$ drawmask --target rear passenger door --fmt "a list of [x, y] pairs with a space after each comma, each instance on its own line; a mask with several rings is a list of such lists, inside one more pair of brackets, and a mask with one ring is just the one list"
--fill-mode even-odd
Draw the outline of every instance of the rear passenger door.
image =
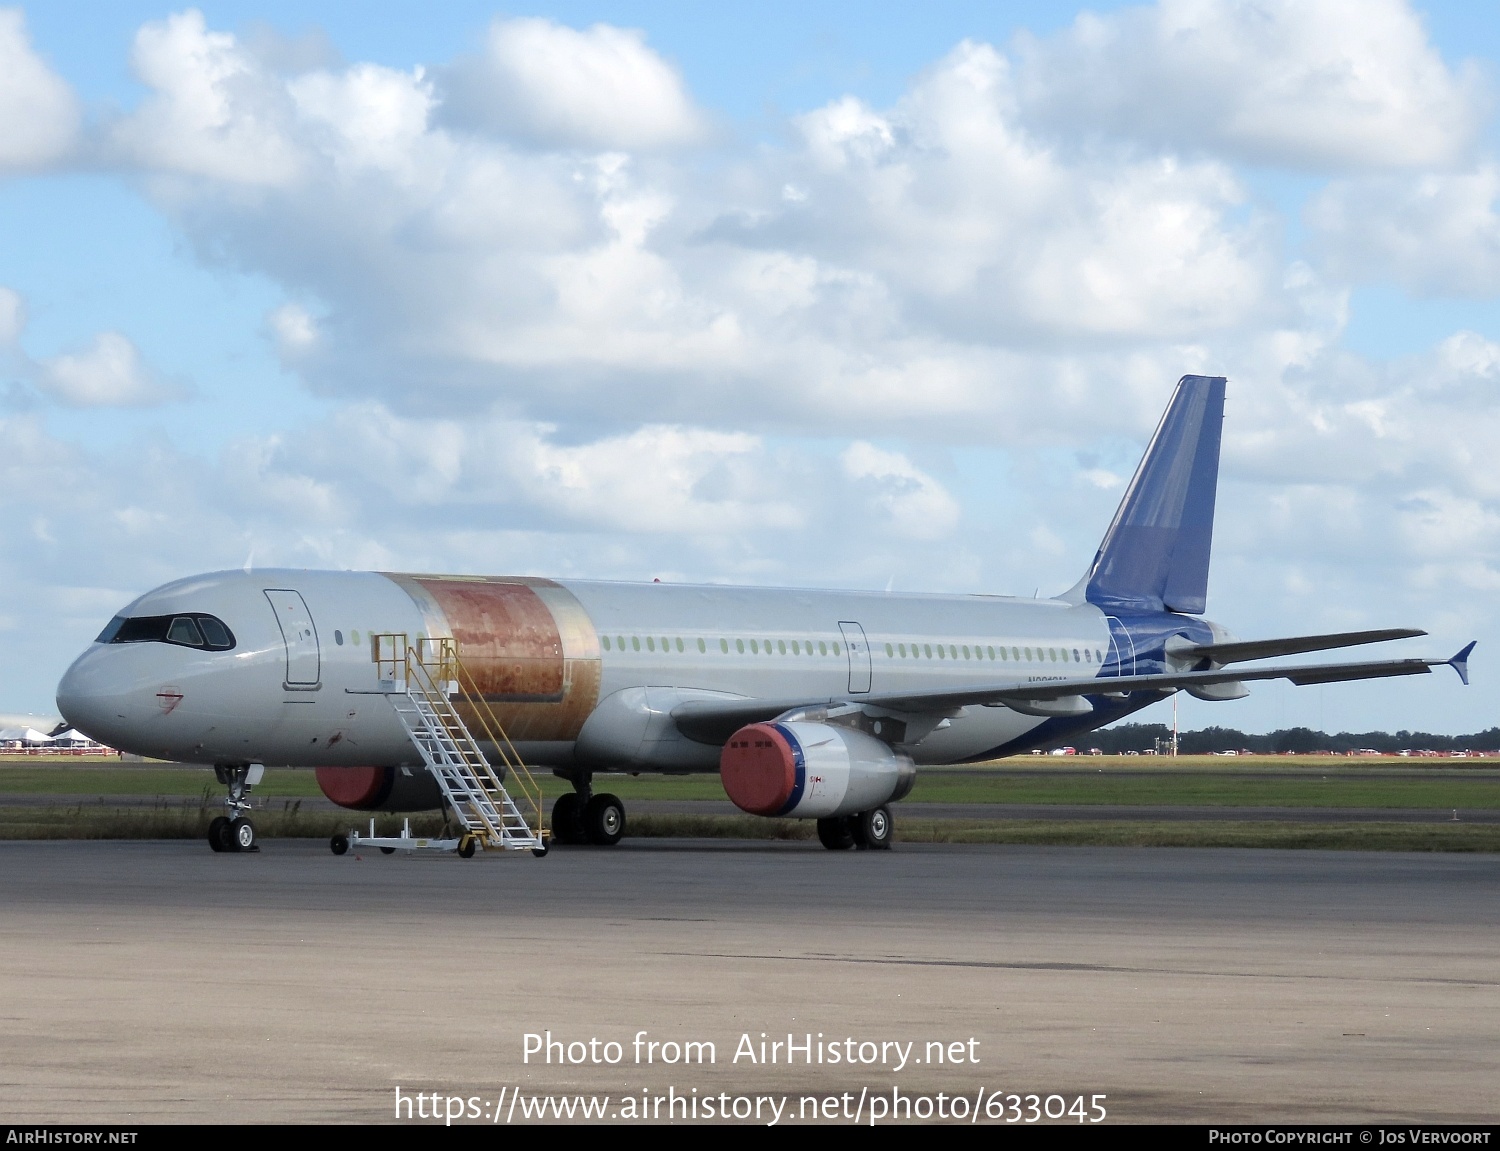
[[858, 622], [840, 621], [839, 627], [843, 635], [848, 659], [849, 681], [848, 691], [852, 694], [867, 693], [871, 691], [872, 677], [871, 655], [863, 628]]

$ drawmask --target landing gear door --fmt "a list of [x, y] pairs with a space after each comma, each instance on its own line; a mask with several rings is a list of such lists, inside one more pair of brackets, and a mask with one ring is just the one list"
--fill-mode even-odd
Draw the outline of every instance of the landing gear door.
[[865, 634], [861, 625], [857, 622], [840, 621], [839, 627], [844, 637], [848, 660], [850, 693], [868, 693], [871, 689], [872, 675], [871, 656]]
[[298, 591], [283, 589], [266, 589], [264, 593], [271, 605], [284, 639], [286, 655], [286, 676], [284, 686], [290, 690], [314, 690], [320, 685], [320, 647], [314, 623], [303, 598]]

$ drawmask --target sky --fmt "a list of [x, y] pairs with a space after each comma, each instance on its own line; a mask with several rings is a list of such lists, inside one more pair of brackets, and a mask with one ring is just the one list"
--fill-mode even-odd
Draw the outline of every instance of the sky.
[[[1208, 616], [1244, 638], [1397, 625], [1432, 632], [1387, 653], [1446, 656], [1477, 637], [1470, 689], [1451, 677], [1302, 689], [1264, 684], [1233, 705], [1181, 700], [1182, 726], [1470, 731], [1500, 724], [1486, 651], [1500, 654], [1500, 147], [1496, 106], [1500, 27], [1479, 5], [1317, 0], [1091, 6], [1026, 3], [559, 3], [528, 6], [233, 2], [195, 7], [57, 2], [0, 11], [0, 713], [50, 712], [56, 679], [117, 609], [149, 587], [192, 572], [256, 565], [646, 579], [1047, 596], [1073, 585], [1089, 561], [1178, 376], [1222, 373], [1230, 381]], [[1166, 703], [1136, 717], [1171, 722]]]

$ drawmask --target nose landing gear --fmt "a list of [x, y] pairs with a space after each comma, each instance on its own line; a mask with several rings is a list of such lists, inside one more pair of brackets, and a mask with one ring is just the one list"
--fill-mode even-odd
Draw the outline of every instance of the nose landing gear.
[[265, 768], [263, 764], [233, 765], [215, 765], [215, 773], [218, 781], [228, 787], [229, 794], [225, 801], [226, 814], [215, 818], [210, 822], [207, 837], [210, 848], [216, 852], [251, 852], [259, 850], [254, 826], [245, 814], [252, 809], [247, 797], [251, 788], [262, 780]]

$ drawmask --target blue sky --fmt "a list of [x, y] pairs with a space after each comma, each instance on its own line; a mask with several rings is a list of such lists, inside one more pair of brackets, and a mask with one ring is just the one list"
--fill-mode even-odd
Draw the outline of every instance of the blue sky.
[[1245, 636], [1395, 624], [1429, 628], [1431, 655], [1480, 637], [1473, 689], [1440, 680], [1311, 691], [1265, 687], [1237, 705], [1184, 704], [1187, 724], [1473, 729], [1497, 723], [1482, 654], [1499, 640], [1500, 485], [1487, 474], [1500, 442], [1500, 223], [1495, 104], [1500, 27], [1476, 5], [1377, 3], [1174, 3], [1153, 6], [1021, 4], [444, 5], [70, 4], [1, 10], [0, 151], [0, 420], [6, 439], [0, 644], [0, 712], [47, 711], [56, 676], [117, 606], [151, 585], [188, 571], [256, 564], [439, 569], [1047, 594], [1070, 584], [1090, 555], [1177, 374], [1222, 371], [1232, 382], [1210, 615]]

